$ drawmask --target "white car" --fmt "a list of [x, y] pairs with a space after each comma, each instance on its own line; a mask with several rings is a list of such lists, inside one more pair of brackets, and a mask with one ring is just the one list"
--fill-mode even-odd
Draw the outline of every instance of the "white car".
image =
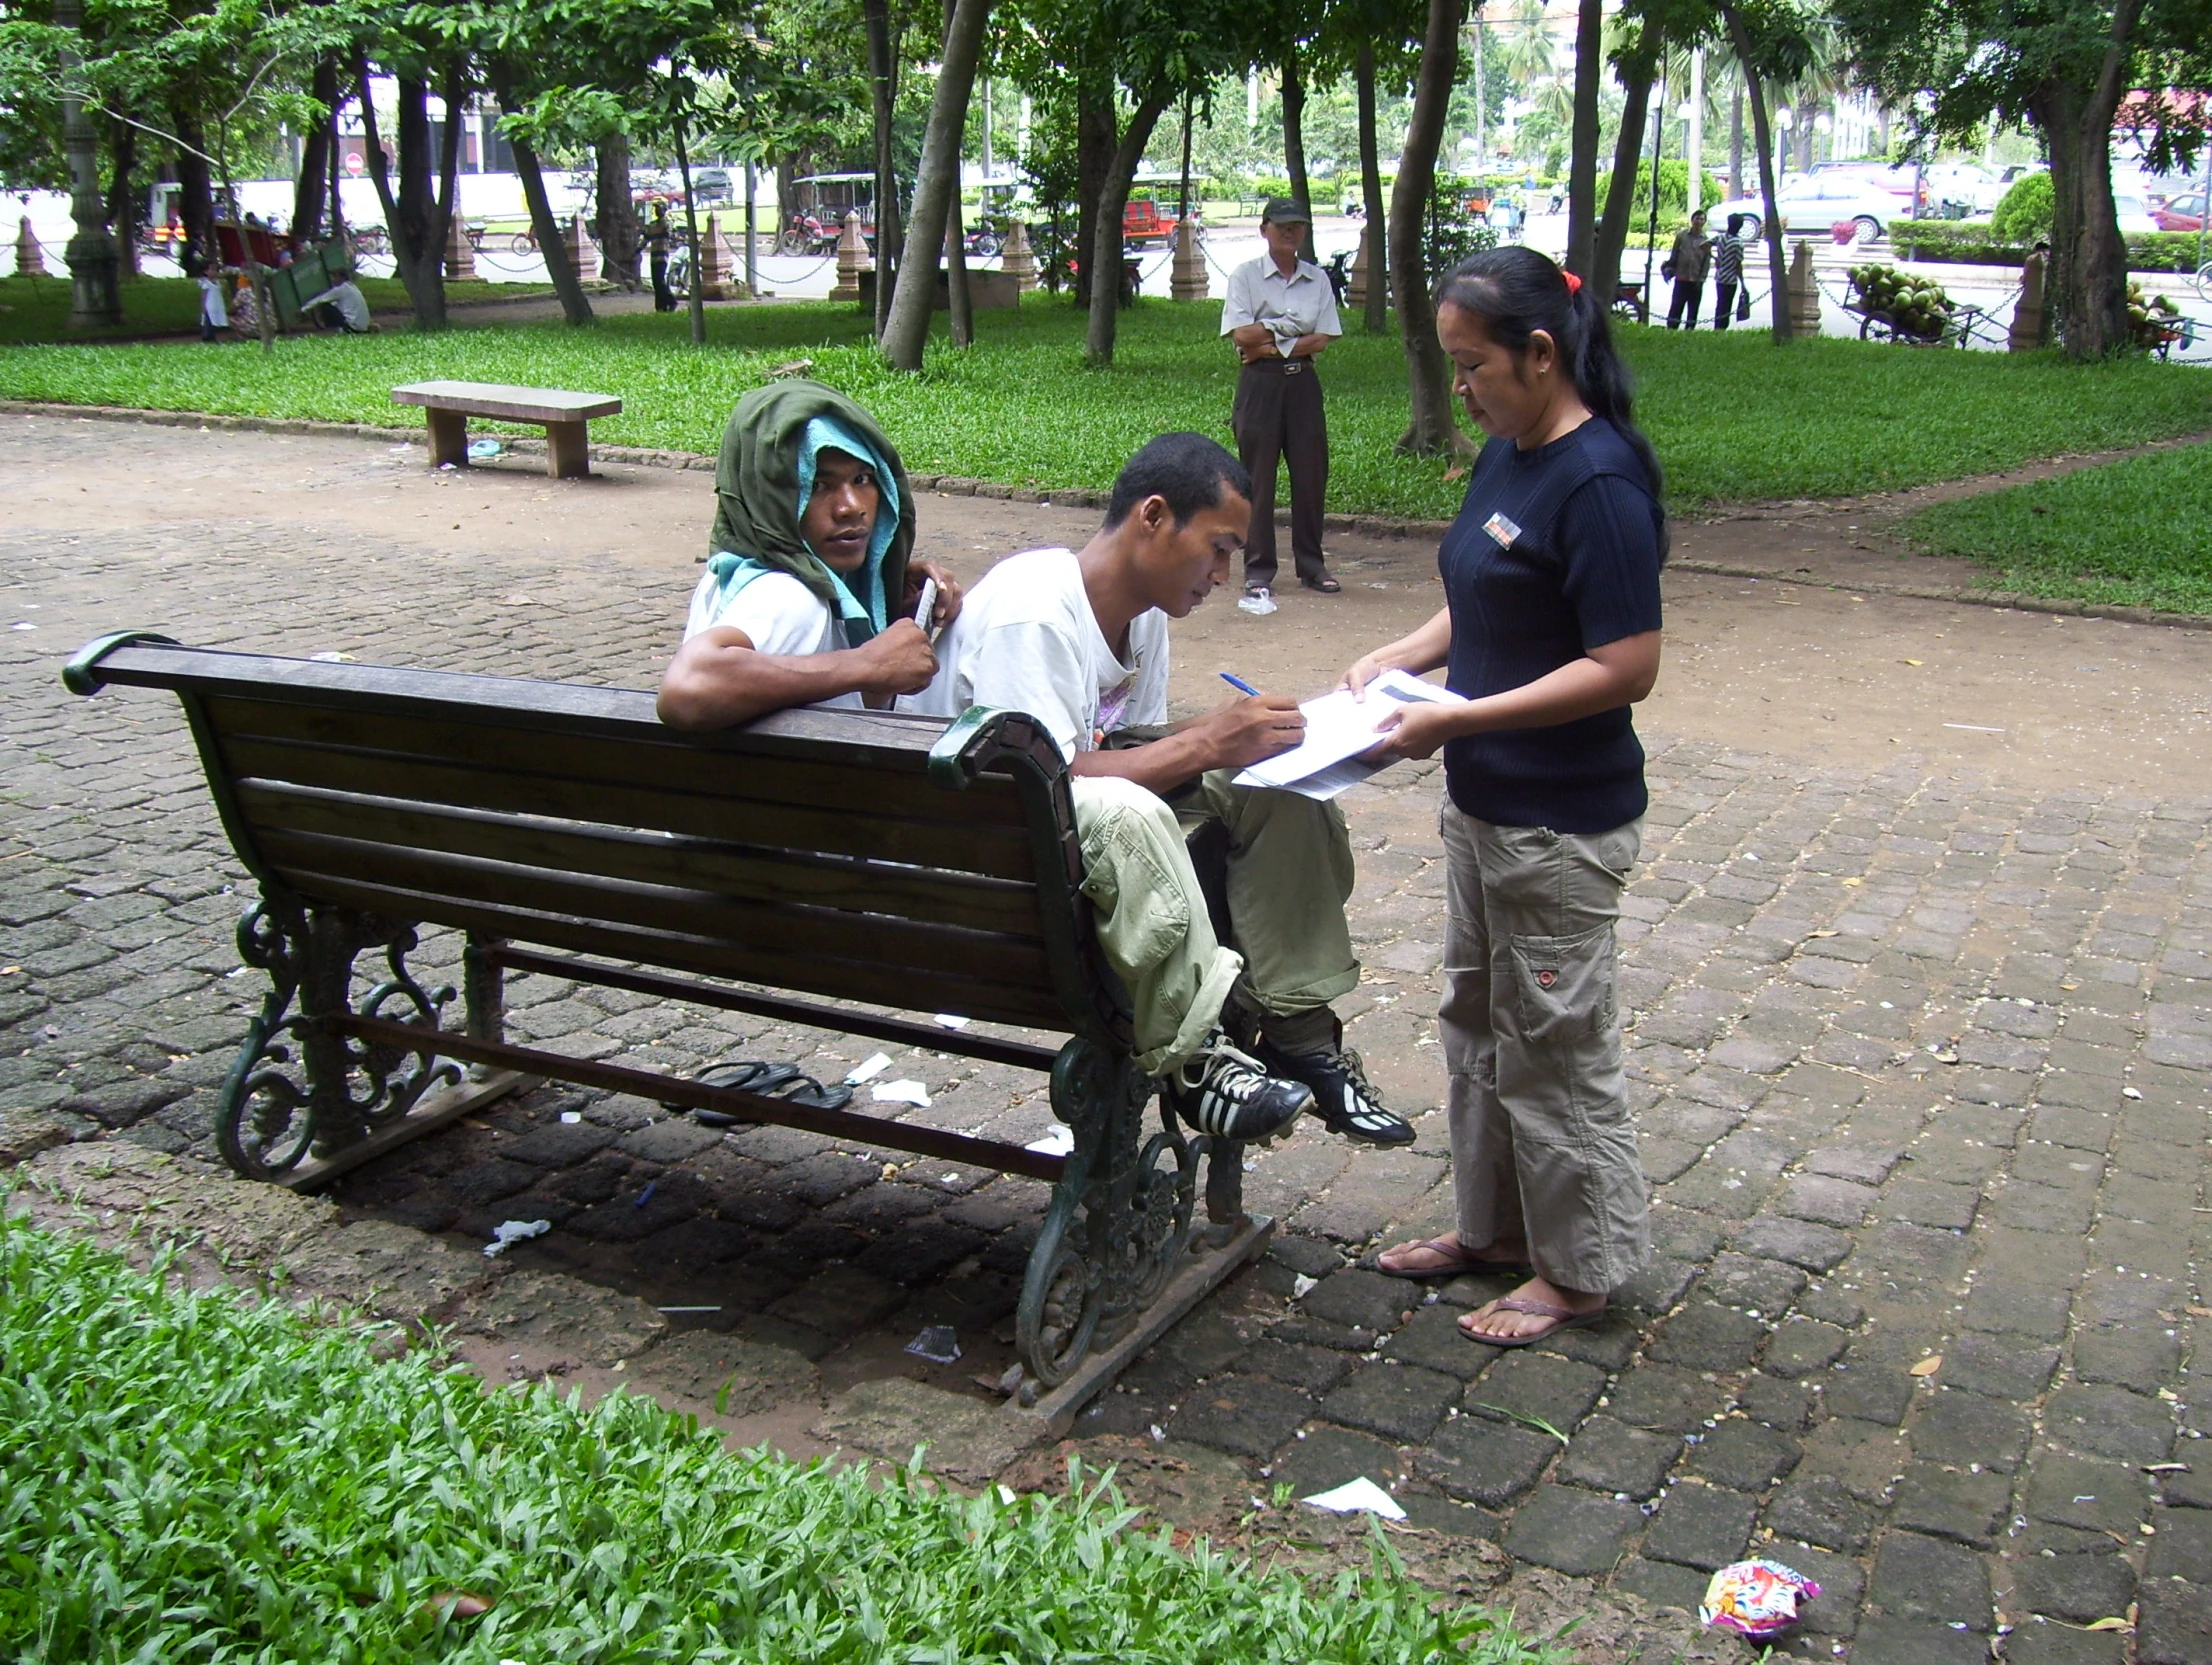
[[2123, 236], [2155, 233], [2161, 229], [2144, 197], [2127, 192], [2115, 191], [2113, 198], [2119, 221], [2119, 230]]
[[1929, 166], [1925, 174], [1926, 195], [1929, 203], [1952, 202], [1964, 204], [1973, 214], [1992, 213], [2006, 190], [1989, 171], [1973, 163], [1943, 163]]
[[[1853, 222], [1855, 241], [1868, 242], [1886, 235], [1889, 220], [1908, 216], [1909, 204], [1891, 192], [1848, 175], [1819, 173], [1798, 176], [1778, 187], [1776, 204], [1786, 234], [1810, 234], [1826, 237], [1837, 223]], [[1745, 236], [1755, 238], [1763, 233], [1764, 201], [1755, 195], [1728, 200], [1709, 211], [1708, 226], [1720, 229], [1733, 214], [1746, 216]]]

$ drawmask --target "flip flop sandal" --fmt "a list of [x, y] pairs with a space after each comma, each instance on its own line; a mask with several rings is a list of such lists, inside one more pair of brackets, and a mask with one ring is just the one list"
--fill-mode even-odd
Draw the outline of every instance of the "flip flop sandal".
[[1300, 582], [1306, 588], [1325, 594], [1339, 594], [1343, 587], [1341, 581], [1332, 575], [1324, 574], [1317, 578], [1301, 578]]
[[[762, 1092], [772, 1083], [794, 1079], [798, 1073], [794, 1066], [740, 1059], [713, 1063], [695, 1072], [693, 1079], [705, 1085]], [[674, 1115], [688, 1114], [703, 1125], [718, 1128], [750, 1127], [758, 1124], [723, 1112], [705, 1109], [692, 1110], [668, 1101], [661, 1101], [661, 1108]]]
[[1606, 1315], [1605, 1306], [1583, 1313], [1534, 1299], [1508, 1296], [1489, 1304], [1492, 1309], [1545, 1317], [1554, 1320], [1550, 1327], [1530, 1335], [1506, 1337], [1478, 1333], [1467, 1329], [1467, 1319], [1460, 1320], [1458, 1326], [1464, 1336], [1472, 1342], [1500, 1348], [1517, 1348], [1532, 1345], [1564, 1330], [1594, 1325]]
[[1426, 1249], [1448, 1258], [1445, 1263], [1423, 1269], [1395, 1268], [1384, 1265], [1379, 1255], [1374, 1264], [1376, 1270], [1387, 1276], [1416, 1280], [1452, 1277], [1472, 1272], [1512, 1272], [1528, 1268], [1525, 1259], [1498, 1259], [1469, 1254], [1454, 1239], [1436, 1238], [1413, 1246], [1410, 1252]]
[[853, 1100], [854, 1092], [852, 1085], [841, 1083], [826, 1087], [817, 1080], [799, 1073], [791, 1066], [780, 1066], [790, 1072], [772, 1085], [756, 1086], [753, 1090], [806, 1107], [833, 1110], [843, 1109]]

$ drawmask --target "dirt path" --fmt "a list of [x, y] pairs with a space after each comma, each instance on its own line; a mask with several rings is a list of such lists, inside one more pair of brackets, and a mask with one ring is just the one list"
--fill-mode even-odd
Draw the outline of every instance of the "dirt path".
[[[2150, 785], [2173, 796], [2212, 792], [2212, 633], [1832, 588], [1907, 570], [1917, 583], [1940, 582], [1955, 563], [1902, 562], [1876, 529], [1942, 487], [1845, 503], [1777, 505], [1680, 527], [1668, 585], [1668, 651], [1659, 689], [1639, 718], [1646, 729], [1825, 764], [1986, 772], [2038, 790]], [[712, 478], [704, 472], [603, 463], [590, 481], [554, 483], [521, 457], [464, 472], [429, 473], [416, 443], [208, 431], [209, 470], [163, 468], [132, 479], [62, 461], [9, 486], [10, 518], [64, 535], [126, 536], [132, 527], [234, 511], [355, 527], [367, 546], [400, 529], [464, 562], [475, 552], [521, 554], [557, 547], [589, 559], [548, 575], [551, 586], [588, 591], [590, 563], [617, 562], [662, 574], [672, 646], [712, 516]], [[1213, 703], [1220, 669], [1272, 686], [1318, 692], [1358, 653], [1407, 631], [1442, 603], [1430, 544], [1410, 537], [1340, 535], [1330, 545], [1346, 591], [1331, 599], [1292, 589], [1271, 619], [1244, 616], [1222, 594], [1179, 627], [1175, 700], [1187, 711]], [[1098, 523], [1094, 511], [925, 492], [920, 547], [973, 578], [1002, 553], [1048, 543], [1079, 544]], [[1789, 582], [1689, 570], [1707, 562], [1790, 577]], [[1990, 485], [2061, 471], [2076, 460], [2000, 477]], [[258, 486], [231, 485], [242, 456]]]

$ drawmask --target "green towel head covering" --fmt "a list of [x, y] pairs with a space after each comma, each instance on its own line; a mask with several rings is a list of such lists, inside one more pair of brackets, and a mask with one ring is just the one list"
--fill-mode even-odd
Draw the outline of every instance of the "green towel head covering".
[[[906, 568], [915, 540], [911, 498], [899, 455], [872, 417], [856, 401], [808, 379], [773, 382], [741, 398], [726, 427], [716, 468], [717, 509], [710, 539], [710, 566], [727, 588], [775, 570], [796, 578], [842, 621], [849, 644], [857, 646], [879, 631], [904, 592]], [[806, 544], [799, 527], [813, 487], [816, 454], [829, 445], [868, 462], [878, 477], [881, 501], [867, 565], [852, 575], [839, 575], [822, 562]]]

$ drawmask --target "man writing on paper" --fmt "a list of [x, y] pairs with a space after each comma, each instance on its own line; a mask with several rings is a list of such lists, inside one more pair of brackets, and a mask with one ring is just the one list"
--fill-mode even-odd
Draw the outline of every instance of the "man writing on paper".
[[[1047, 725], [1069, 759], [1087, 877], [1103, 947], [1133, 996], [1140, 1068], [1165, 1078], [1168, 1102], [1194, 1129], [1237, 1140], [1266, 1137], [1285, 1128], [1309, 1099], [1330, 1130], [1381, 1146], [1411, 1143], [1415, 1130], [1380, 1104], [1329, 1005], [1359, 979], [1342, 907], [1354, 883], [1351, 850], [1340, 810], [1306, 797], [1233, 785], [1234, 771], [1297, 745], [1305, 722], [1292, 699], [1267, 695], [1238, 699], [1197, 720], [1166, 731], [1170, 619], [1186, 616], [1226, 579], [1250, 518], [1250, 477], [1234, 457], [1203, 435], [1177, 432], [1150, 441], [1121, 471], [1103, 528], [1079, 551], [1042, 549], [1007, 557], [978, 583], [939, 645], [941, 668], [928, 690], [902, 706], [950, 718], [975, 705], [1027, 711]], [[1177, 814], [1221, 822], [1229, 834], [1228, 903], [1241, 957], [1217, 943]], [[1250, 1037], [1249, 1052], [1226, 1038], [1224, 1024]]]

